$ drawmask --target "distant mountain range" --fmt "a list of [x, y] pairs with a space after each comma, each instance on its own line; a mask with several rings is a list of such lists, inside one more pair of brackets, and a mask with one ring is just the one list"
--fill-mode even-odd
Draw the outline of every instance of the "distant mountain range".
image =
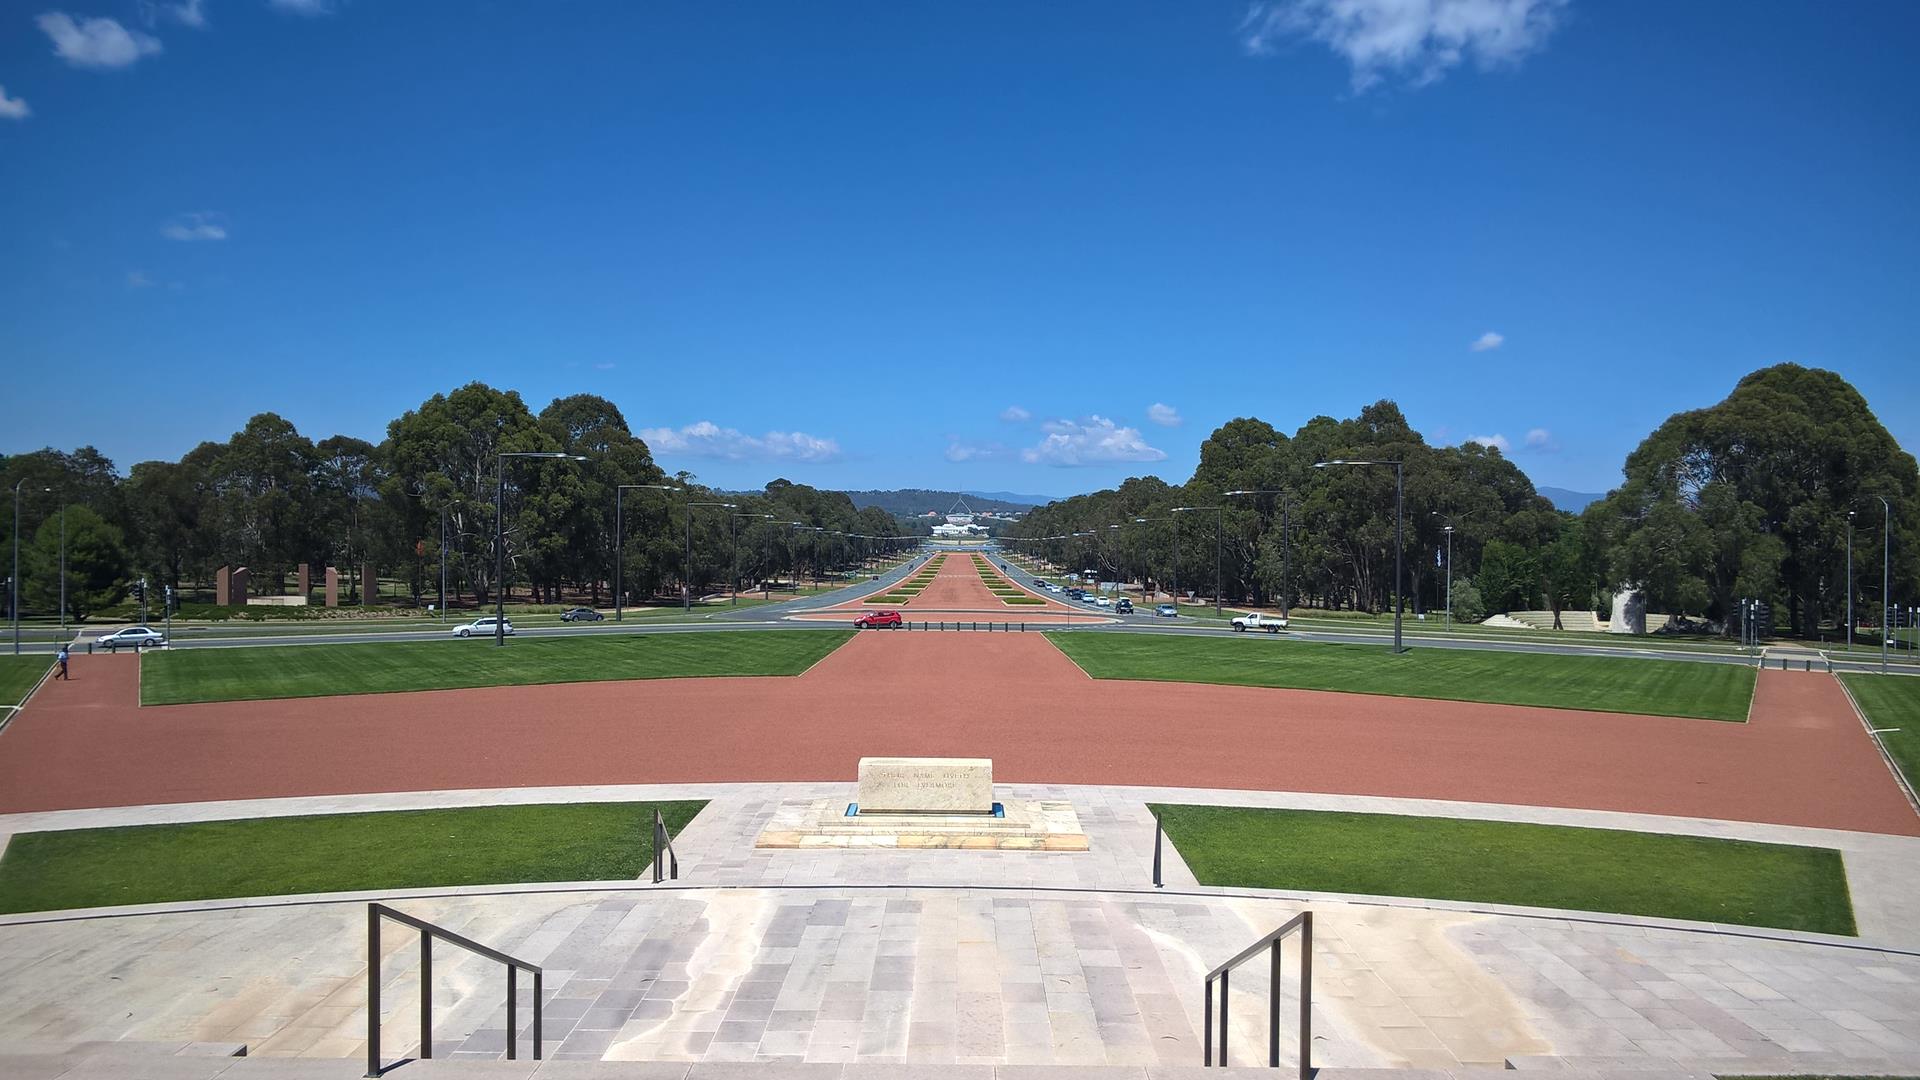
[[1559, 510], [1579, 514], [1590, 504], [1604, 498], [1606, 493], [1593, 493], [1581, 492], [1555, 487], [1541, 486], [1536, 488], [1537, 493], [1546, 498]]
[[943, 491], [924, 489], [850, 491], [846, 492], [857, 508], [877, 507], [896, 516], [915, 517], [931, 512], [946, 514], [961, 500], [974, 511], [1021, 512], [1050, 501], [1044, 497], [1027, 496], [1007, 492]]

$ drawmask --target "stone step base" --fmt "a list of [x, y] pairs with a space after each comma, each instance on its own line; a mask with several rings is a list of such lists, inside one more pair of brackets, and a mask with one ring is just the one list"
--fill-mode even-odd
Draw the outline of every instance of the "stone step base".
[[1647, 1056], [1516, 1056], [1505, 1059], [1509, 1070], [1548, 1072], [1564, 1074], [1626, 1074], [1645, 1080], [1650, 1073], [1715, 1077], [1772, 1076], [1861, 1076], [1920, 1077], [1920, 1054], [1895, 1054], [1882, 1057], [1863, 1058], [1830, 1054], [1782, 1053], [1766, 1056], [1688, 1058], [1678, 1059]]

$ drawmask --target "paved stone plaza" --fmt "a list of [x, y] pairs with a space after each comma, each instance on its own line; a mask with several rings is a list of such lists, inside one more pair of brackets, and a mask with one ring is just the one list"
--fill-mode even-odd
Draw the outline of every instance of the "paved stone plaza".
[[[844, 795], [847, 783], [498, 791], [316, 798], [20, 815], [0, 821], [8, 831], [263, 814], [600, 798], [711, 798], [711, 804], [677, 839], [683, 877], [669, 886], [621, 883], [476, 888], [385, 897], [402, 909], [545, 966], [547, 1054], [560, 1059], [1168, 1065], [1199, 1064], [1202, 974], [1306, 905], [1316, 913], [1314, 1057], [1318, 1065], [1456, 1068], [1538, 1054], [1767, 1059], [1786, 1053], [1844, 1055], [1865, 1070], [1891, 1056], [1920, 1054], [1919, 839], [1577, 811], [1240, 792], [1004, 785], [1011, 797], [1072, 800], [1093, 846], [1089, 853], [754, 849], [753, 839], [783, 804]], [[1861, 940], [1415, 901], [1293, 896], [1201, 888], [1170, 851], [1165, 890], [1148, 883], [1153, 828], [1144, 803], [1156, 799], [1432, 813], [1699, 832], [1840, 847], [1849, 863]], [[343, 1058], [365, 1053], [365, 896], [308, 901], [207, 902], [114, 917], [13, 916], [0, 921], [0, 1044], [118, 1039], [244, 1041], [253, 1054]], [[443, 948], [435, 960], [436, 1046], [441, 1056], [499, 1058], [506, 1040], [501, 970]], [[417, 951], [411, 931], [388, 929], [382, 1027], [390, 1058], [411, 1055], [417, 1043]], [[1243, 1064], [1265, 1060], [1265, 986], [1257, 963], [1234, 980], [1232, 1055]], [[1283, 1023], [1282, 1061], [1294, 1060], [1290, 1023]], [[1291, 950], [1284, 981], [1287, 1009], [1294, 1009]]]

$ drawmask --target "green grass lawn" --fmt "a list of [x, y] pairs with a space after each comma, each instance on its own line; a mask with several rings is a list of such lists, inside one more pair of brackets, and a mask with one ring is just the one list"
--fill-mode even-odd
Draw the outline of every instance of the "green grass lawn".
[[601, 635], [511, 640], [505, 649], [495, 647], [490, 638], [421, 642], [365, 643], [182, 650], [148, 653], [142, 660], [142, 703], [149, 705], [589, 681], [709, 676], [797, 675], [850, 639], [852, 630], [778, 630], [637, 635]]
[[1067, 632], [1049, 634], [1056, 646], [1094, 678], [1175, 681], [1321, 690], [1740, 721], [1745, 720], [1756, 674], [1745, 666], [1622, 658], [1417, 648], [1395, 657], [1383, 646], [1325, 644], [1271, 639], [1265, 636], [1191, 637], [1152, 634]]
[[1862, 673], [1847, 673], [1840, 676], [1857, 701], [1873, 727], [1877, 729], [1899, 728], [1898, 731], [1883, 731], [1880, 738], [1910, 784], [1920, 790], [1920, 678]]
[[1638, 915], [1851, 935], [1856, 932], [1841, 854], [1834, 850], [1717, 839], [1520, 823], [1370, 814], [1156, 805], [1170, 837], [1201, 884], [1429, 898]]
[[638, 878], [652, 858], [652, 812], [657, 806], [675, 835], [706, 805], [703, 801], [654, 803], [598, 803], [484, 807], [308, 816], [25, 833], [14, 836], [0, 862], [0, 913], [237, 897], [486, 884]]
[[28, 655], [0, 655], [0, 705], [18, 705], [52, 664], [53, 658], [47, 654]]

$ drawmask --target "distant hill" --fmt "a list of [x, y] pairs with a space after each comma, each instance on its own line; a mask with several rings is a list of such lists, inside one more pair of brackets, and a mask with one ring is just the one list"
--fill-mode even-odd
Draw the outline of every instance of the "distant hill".
[[1580, 513], [1590, 504], [1605, 498], [1605, 493], [1593, 493], [1579, 492], [1556, 487], [1542, 486], [1536, 488], [1537, 493], [1550, 500], [1557, 509], [1573, 513]]
[[924, 489], [846, 491], [857, 508], [876, 507], [897, 516], [914, 518], [932, 511], [944, 515], [963, 499], [973, 511], [1022, 512], [1041, 504], [1007, 493], [991, 493], [943, 491]]

